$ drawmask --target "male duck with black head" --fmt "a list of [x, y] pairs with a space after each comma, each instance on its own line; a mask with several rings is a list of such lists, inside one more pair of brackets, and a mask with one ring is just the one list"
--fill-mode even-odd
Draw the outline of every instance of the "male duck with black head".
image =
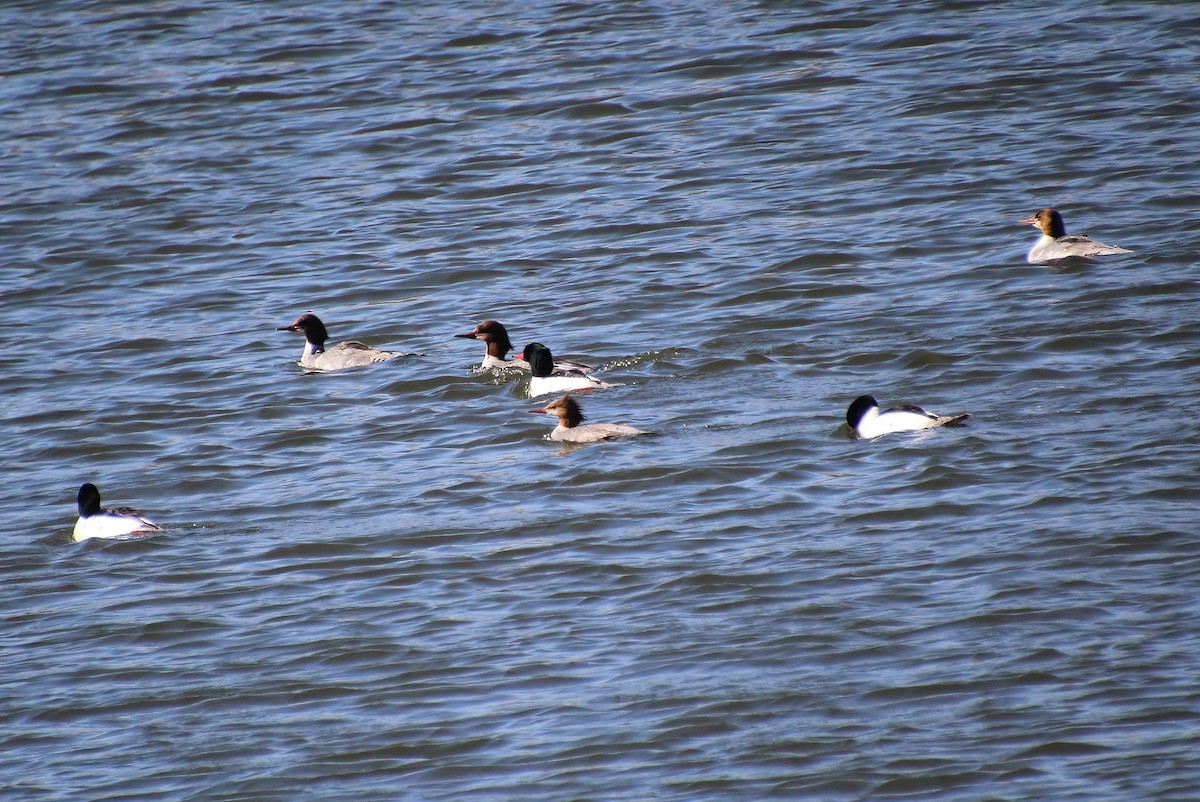
[[871, 439], [891, 433], [921, 430], [960, 423], [970, 417], [969, 413], [945, 416], [937, 415], [915, 405], [905, 405], [881, 411], [878, 402], [870, 395], [859, 396], [849, 407], [846, 416], [847, 424], [857, 437], [864, 439]]
[[523, 352], [523, 357], [530, 365], [532, 373], [529, 389], [530, 398], [535, 398], [543, 395], [573, 391], [585, 392], [590, 390], [615, 387], [621, 385], [606, 383], [583, 372], [555, 365], [551, 349], [540, 343], [535, 342], [527, 345]]
[[98, 489], [93, 483], [84, 483], [77, 494], [78, 519], [73, 529], [73, 540], [79, 542], [92, 538], [121, 539], [131, 539], [163, 532], [162, 528], [146, 518], [137, 510], [127, 507], [105, 509], [101, 507], [101, 497]]

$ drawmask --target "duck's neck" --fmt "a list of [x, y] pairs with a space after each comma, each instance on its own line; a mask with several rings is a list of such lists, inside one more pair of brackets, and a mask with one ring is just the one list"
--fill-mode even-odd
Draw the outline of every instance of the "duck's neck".
[[549, 377], [553, 372], [553, 363], [552, 358], [547, 351], [538, 351], [530, 355], [529, 361], [533, 376], [541, 378]]

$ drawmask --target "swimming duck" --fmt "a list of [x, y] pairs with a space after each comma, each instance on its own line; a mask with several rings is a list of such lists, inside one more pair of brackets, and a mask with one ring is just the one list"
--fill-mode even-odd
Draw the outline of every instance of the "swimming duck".
[[581, 424], [585, 417], [578, 402], [567, 394], [539, 409], [529, 411], [534, 414], [556, 415], [559, 423], [549, 436], [550, 440], [577, 443], [596, 442], [617, 437], [640, 435], [648, 433], [627, 425], [613, 424]]
[[479, 340], [485, 342], [485, 355], [480, 365], [482, 369], [495, 368], [520, 367], [528, 368], [527, 363], [511, 361], [506, 361], [505, 357], [514, 348], [504, 325], [494, 320], [485, 320], [475, 326], [472, 331], [455, 335], [456, 338], [465, 338]]
[[868, 394], [858, 398], [849, 406], [846, 417], [848, 425], [860, 438], [869, 439], [893, 432], [914, 431], [958, 423], [970, 417], [970, 413], [948, 416], [938, 416], [914, 405], [906, 405], [881, 412], [875, 399]]
[[1027, 261], [1032, 264], [1058, 261], [1072, 257], [1088, 257], [1111, 254], [1130, 253], [1130, 250], [1097, 242], [1084, 235], [1067, 235], [1061, 214], [1054, 209], [1046, 208], [1039, 211], [1033, 216], [1018, 223], [1035, 226], [1041, 230], [1042, 235], [1028, 252]]
[[548, 347], [540, 343], [535, 342], [528, 344], [521, 355], [530, 365], [532, 373], [529, 390], [531, 399], [542, 395], [578, 390], [583, 391], [620, 386], [603, 382], [578, 370], [568, 369], [556, 365], [551, 352]]
[[101, 509], [101, 497], [97, 487], [90, 483], [85, 483], [80, 488], [77, 499], [79, 517], [73, 531], [73, 540], [79, 542], [91, 538], [111, 538], [115, 539], [139, 537], [164, 531], [162, 528], [145, 518], [136, 510], [128, 508]]
[[[486, 347], [484, 358], [480, 365], [481, 369], [514, 367], [529, 371], [531, 367], [523, 354], [516, 354], [511, 361], [506, 361], [505, 357], [514, 348], [504, 325], [494, 320], [485, 320], [477, 325], [471, 332], [454, 335], [455, 337], [482, 340]], [[592, 366], [582, 363], [566, 360], [554, 359], [554, 368], [577, 371], [583, 373], [589, 373], [596, 369]]]
[[276, 330], [300, 332], [304, 334], [306, 342], [299, 364], [309, 370], [329, 371], [362, 366], [392, 360], [407, 355], [402, 353], [376, 349], [356, 341], [345, 341], [326, 348], [325, 344], [329, 337], [327, 330], [319, 318], [312, 314], [303, 314], [290, 326], [280, 327]]

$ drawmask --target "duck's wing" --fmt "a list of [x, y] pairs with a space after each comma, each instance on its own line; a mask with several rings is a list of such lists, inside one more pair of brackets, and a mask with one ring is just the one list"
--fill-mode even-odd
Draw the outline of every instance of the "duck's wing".
[[1086, 257], [1122, 253], [1130, 253], [1130, 250], [1105, 244], [1091, 239], [1086, 235], [1066, 235], [1055, 240], [1055, 244], [1063, 248], [1068, 255]]

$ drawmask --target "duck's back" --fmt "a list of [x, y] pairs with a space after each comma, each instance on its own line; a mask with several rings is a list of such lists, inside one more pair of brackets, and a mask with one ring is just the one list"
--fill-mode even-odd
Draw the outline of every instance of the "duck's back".
[[401, 353], [376, 349], [357, 341], [345, 341], [337, 344], [319, 353], [303, 359], [301, 364], [305, 367], [321, 370], [334, 370], [368, 365], [392, 360], [405, 355]]
[[1055, 239], [1045, 235], [1034, 245], [1028, 256], [1028, 262], [1034, 263], [1073, 258], [1087, 258], [1098, 256], [1132, 252], [1128, 249], [1112, 246], [1094, 240], [1082, 235], [1066, 235]]
[[115, 539], [136, 537], [163, 531], [161, 527], [146, 519], [135, 510], [127, 508], [119, 508], [112, 510], [103, 510], [99, 513], [78, 519], [73, 530], [73, 539], [77, 542], [92, 538]]
[[596, 442], [611, 438], [646, 434], [646, 432], [627, 425], [615, 424], [597, 423], [593, 424], [585, 424], [569, 428], [560, 424], [551, 434], [551, 440], [566, 442]]

